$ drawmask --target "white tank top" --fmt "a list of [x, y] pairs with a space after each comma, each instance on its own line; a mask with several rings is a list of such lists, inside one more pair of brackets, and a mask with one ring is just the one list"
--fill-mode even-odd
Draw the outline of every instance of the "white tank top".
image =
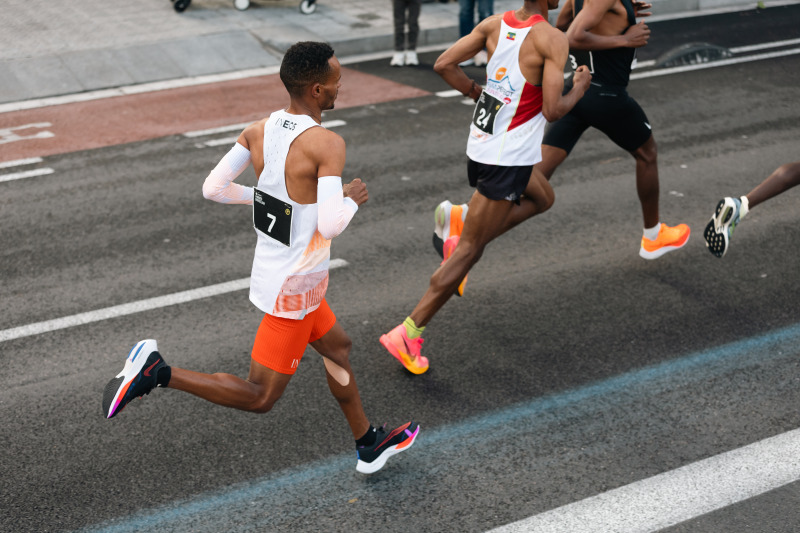
[[[271, 114], [265, 124], [263, 148], [264, 166], [254, 193], [254, 224], [256, 228], [257, 240], [250, 284], [250, 299], [261, 311], [274, 316], [299, 320], [319, 306], [326, 294], [330, 257], [330, 240], [325, 239], [317, 230], [318, 210], [317, 204], [298, 204], [290, 199], [286, 188], [285, 163], [292, 142], [305, 130], [320, 125], [307, 115], [294, 115], [281, 110]], [[257, 211], [261, 205], [267, 211]], [[256, 222], [257, 218], [265, 223]]]
[[538, 14], [523, 22], [517, 20], [513, 10], [503, 14], [497, 47], [486, 67], [487, 82], [474, 111], [467, 147], [467, 155], [473, 161], [485, 164], [507, 166], [526, 166], [541, 162], [541, 146], [546, 120], [542, 114], [542, 91], [540, 86], [530, 85], [522, 74], [519, 65], [519, 54], [522, 43], [533, 25], [546, 21]]

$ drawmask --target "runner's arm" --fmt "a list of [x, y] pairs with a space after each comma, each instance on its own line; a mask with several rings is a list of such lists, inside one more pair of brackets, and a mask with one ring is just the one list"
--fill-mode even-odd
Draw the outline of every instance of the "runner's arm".
[[548, 27], [549, 32], [537, 34], [536, 46], [544, 60], [542, 79], [542, 86], [543, 100], [542, 113], [549, 122], [553, 122], [563, 117], [572, 109], [588, 88], [591, 80], [591, 75], [585, 66], [578, 67], [573, 78], [573, 85], [571, 89], [566, 95], [562, 94], [564, 86], [564, 69], [568, 56], [568, 42], [566, 36], [561, 32]]
[[346, 146], [344, 141], [339, 135], [325, 131], [325, 135], [318, 146], [316, 152], [320, 157], [317, 175], [318, 230], [324, 238], [331, 239], [342, 233], [358, 209], [358, 203], [350, 196], [353, 183], [348, 185], [348, 195], [345, 195], [341, 175], [343, 173], [346, 156]]
[[235, 183], [234, 181], [249, 165], [251, 161], [249, 150], [237, 142], [221, 160], [204, 181], [202, 189], [203, 196], [207, 199], [226, 204], [246, 204], [251, 205], [253, 201], [253, 188]]
[[558, 15], [555, 27], [561, 31], [566, 32], [570, 26], [573, 20], [574, 16], [574, 8], [573, 4], [574, 0], [566, 0]]
[[626, 47], [640, 47], [646, 45], [650, 30], [643, 21], [631, 27], [620, 35], [599, 35], [591, 32], [602, 22], [604, 17], [612, 8], [618, 0], [592, 0], [586, 2], [583, 8], [574, 18], [566, 33], [569, 40], [569, 47], [578, 50], [602, 50]]
[[485, 47], [490, 23], [486, 23], [494, 17], [485, 18], [470, 34], [463, 37], [441, 54], [434, 65], [434, 69], [443, 79], [446, 83], [466, 96], [476, 101], [480, 96], [482, 90], [481, 86], [466, 75], [458, 64], [473, 57]]

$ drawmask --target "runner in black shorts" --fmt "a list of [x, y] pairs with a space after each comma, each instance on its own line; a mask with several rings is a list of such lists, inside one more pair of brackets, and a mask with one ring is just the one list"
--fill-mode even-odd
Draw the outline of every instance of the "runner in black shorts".
[[617, 87], [597, 84], [593, 82], [588, 91], [568, 115], [551, 125], [546, 131], [543, 144], [561, 149], [569, 154], [586, 129], [593, 127], [603, 132], [612, 141], [626, 151], [633, 152], [645, 145], [652, 136], [647, 116], [637, 102], [629, 96], [625, 87]]
[[468, 159], [468, 178], [470, 186], [475, 187], [479, 193], [491, 200], [505, 200], [512, 201], [519, 205], [520, 199], [528, 184], [533, 170], [533, 165], [523, 166], [502, 166], [479, 163]]
[[636, 184], [644, 221], [644, 230], [639, 255], [646, 259], [653, 259], [685, 245], [691, 230], [683, 223], [672, 228], [659, 222], [659, 184], [656, 145], [647, 116], [635, 100], [627, 94], [627, 87], [636, 49], [645, 45], [649, 38], [650, 29], [642, 22], [636, 24], [636, 17], [651, 14], [639, 11], [649, 9], [651, 5], [635, 0], [567, 0], [558, 17], [557, 27], [567, 32], [570, 44], [570, 66], [586, 65], [592, 73], [591, 87], [570, 113], [548, 127], [543, 140], [542, 152], [543, 160], [536, 166], [549, 180], [557, 167], [564, 161], [585, 130], [590, 127], [600, 130], [619, 146], [630, 153], [636, 161]]

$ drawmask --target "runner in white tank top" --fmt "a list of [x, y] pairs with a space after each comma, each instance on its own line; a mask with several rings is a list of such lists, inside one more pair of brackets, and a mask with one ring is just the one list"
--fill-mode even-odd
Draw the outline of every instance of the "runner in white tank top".
[[[245, 128], [234, 145], [211, 172], [203, 184], [203, 197], [220, 203], [252, 205], [253, 221], [258, 236], [251, 283], [251, 299], [264, 313], [253, 346], [247, 380], [227, 373], [202, 373], [167, 365], [152, 338], [139, 342], [130, 353], [121, 372], [105, 386], [102, 404], [106, 418], [115, 417], [131, 400], [150, 393], [156, 386], [178, 389], [225, 407], [266, 414], [283, 394], [309, 344], [322, 356], [329, 388], [345, 417], [355, 441], [358, 472], [369, 474], [381, 470], [388, 458], [411, 447], [419, 432], [419, 425], [410, 421], [392, 429], [372, 426], [364, 412], [349, 360], [352, 343], [323, 296], [327, 288], [330, 240], [344, 230], [360, 205], [369, 200], [365, 184], [358, 178], [343, 186], [341, 177], [346, 159], [346, 144], [340, 136], [321, 127], [322, 111], [333, 109], [340, 85], [341, 67], [329, 44], [317, 42], [298, 42], [285, 51], [279, 75], [291, 99], [287, 110], [277, 112]], [[252, 163], [259, 180], [256, 188], [235, 183], [235, 179]], [[211, 308], [205, 327], [225, 331], [225, 319]], [[309, 428], [309, 438], [324, 444], [327, 436], [322, 430]], [[301, 425], [305, 419], [300, 413], [296, 422]]]
[[[573, 89], [562, 95], [564, 85], [563, 72], [568, 56], [568, 42], [566, 36], [546, 22], [548, 10], [558, 7], [558, 0], [524, 0], [523, 8], [485, 19], [468, 35], [460, 39], [437, 59], [434, 69], [451, 86], [477, 102], [467, 147], [467, 174], [470, 184], [476, 189], [468, 205], [454, 206], [447, 200], [437, 207], [434, 246], [445, 259], [431, 278], [428, 289], [406, 320], [382, 336], [379, 342], [409, 371], [418, 375], [427, 371], [430, 361], [420, 353], [424, 327], [453, 294], [462, 294], [468, 271], [481, 257], [487, 244], [520, 221], [547, 210], [553, 204], [553, 191], [546, 179], [534, 166], [541, 158], [541, 143], [545, 122], [555, 120], [566, 114], [584, 94], [592, 78], [585, 67], [577, 69]], [[485, 49], [488, 53], [487, 86], [483, 89], [466, 75], [459, 64]]]
[[519, 63], [520, 48], [533, 25], [546, 21], [538, 14], [524, 21], [518, 21], [513, 11], [507, 11], [502, 18], [497, 46], [486, 67], [487, 83], [476, 105], [467, 146], [467, 155], [473, 161], [490, 165], [517, 166], [533, 165], [541, 160], [541, 142], [547, 121], [542, 114], [542, 88], [527, 81], [521, 71]]
[[[250, 300], [262, 311], [278, 317], [300, 319], [320, 305], [327, 289], [330, 252], [330, 240], [323, 238], [317, 228], [317, 204], [300, 204], [291, 200], [286, 188], [285, 173], [285, 162], [292, 142], [310, 127], [321, 127], [308, 115], [293, 115], [281, 110], [271, 114], [265, 124], [263, 150], [265, 164], [254, 193], [257, 203], [262, 192], [287, 205], [276, 216], [285, 215], [288, 208], [291, 212], [289, 238], [284, 240], [256, 227], [257, 240], [250, 284]], [[275, 222], [268, 216], [266, 229], [274, 232], [280, 219]]]

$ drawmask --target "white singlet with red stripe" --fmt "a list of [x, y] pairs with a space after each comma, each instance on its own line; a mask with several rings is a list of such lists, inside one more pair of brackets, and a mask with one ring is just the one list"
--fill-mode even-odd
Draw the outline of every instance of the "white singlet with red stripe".
[[542, 89], [527, 82], [519, 67], [519, 54], [522, 43], [534, 25], [546, 20], [538, 14], [523, 22], [517, 19], [513, 10], [503, 14], [497, 47], [486, 67], [487, 83], [476, 105], [467, 146], [467, 155], [473, 161], [490, 165], [511, 166], [526, 166], [541, 162], [541, 146], [546, 120], [542, 114]]
[[[270, 201], [266, 196], [274, 198], [280, 209], [275, 209], [268, 214], [266, 220], [275, 224], [276, 230], [283, 220], [288, 228], [288, 219], [281, 219], [291, 213], [290, 229], [281, 241], [256, 228], [257, 240], [250, 284], [250, 299], [261, 311], [274, 316], [299, 320], [318, 307], [324, 298], [328, 283], [328, 272], [330, 260], [330, 240], [324, 238], [318, 231], [318, 204], [297, 204], [288, 195], [285, 178], [285, 163], [292, 142], [305, 130], [320, 125], [307, 115], [295, 115], [279, 110], [271, 114], [265, 125], [263, 146], [264, 168], [258, 180], [256, 194], [262, 193], [265, 201]], [[269, 224], [265, 229], [273, 230]]]

